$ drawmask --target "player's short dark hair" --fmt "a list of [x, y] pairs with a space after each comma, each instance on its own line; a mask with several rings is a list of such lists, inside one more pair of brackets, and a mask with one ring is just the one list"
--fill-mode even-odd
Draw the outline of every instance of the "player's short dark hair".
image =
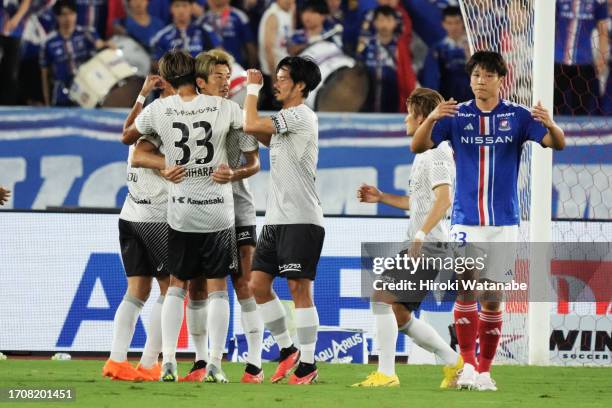
[[460, 7], [456, 6], [448, 6], [443, 9], [442, 13], [443, 19], [446, 17], [453, 17], [457, 16], [462, 17], [462, 15]]
[[176, 2], [187, 2], [192, 3], [195, 1], [193, 0], [170, 0], [170, 5], [171, 5]]
[[293, 56], [282, 58], [276, 68], [276, 72], [282, 69], [287, 69], [292, 80], [296, 84], [300, 82], [304, 83], [305, 86], [302, 92], [302, 97], [307, 97], [310, 91], [314, 90], [318, 86], [321, 81], [321, 73], [318, 65], [311, 59], [307, 57]]
[[407, 99], [406, 103], [409, 111], [416, 117], [420, 116], [423, 117], [427, 117], [444, 99], [440, 93], [430, 88], [416, 88]]
[[182, 50], [172, 50], [165, 53], [159, 61], [159, 73], [172, 87], [176, 89], [183, 85], [195, 85], [195, 60], [190, 54]]
[[59, 0], [57, 1], [56, 1], [52, 8], [53, 12], [55, 15], [59, 15], [62, 13], [62, 9], [67, 8], [71, 10], [72, 12], [76, 13], [77, 11], [77, 7], [76, 0]]
[[329, 8], [325, 0], [311, 0], [306, 2], [306, 3], [302, 8], [300, 12], [309, 11], [319, 14], [323, 15], [327, 15], [330, 13]]
[[466, 71], [470, 76], [475, 67], [479, 67], [487, 71], [497, 73], [501, 77], [507, 76], [508, 69], [505, 61], [500, 53], [492, 51], [477, 51], [470, 58], [466, 65]]
[[396, 15], [396, 10], [390, 6], [386, 5], [382, 6], [379, 6], [374, 9], [373, 20], [374, 20], [380, 15], [386, 16], [389, 17], [395, 17]]

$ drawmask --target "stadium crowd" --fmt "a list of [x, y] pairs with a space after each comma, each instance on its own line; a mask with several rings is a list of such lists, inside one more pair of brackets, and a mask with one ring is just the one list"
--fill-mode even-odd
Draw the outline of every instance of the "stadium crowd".
[[[6, 80], [0, 92], [0, 105], [42, 105], [69, 106], [74, 104], [67, 94], [79, 66], [90, 59], [99, 49], [116, 46], [112, 39], [116, 36], [129, 36], [146, 50], [153, 61], [170, 49], [182, 48], [194, 55], [212, 48], [224, 48], [245, 68], [261, 68], [268, 85], [273, 81], [271, 68], [286, 55], [298, 55], [306, 48], [320, 41], [330, 42], [367, 69], [370, 84], [363, 84], [368, 94], [362, 110], [370, 112], [404, 112], [406, 98], [418, 84], [437, 90], [445, 97], [463, 101], [473, 97], [464, 68], [469, 52], [466, 32], [457, 0], [115, 0], [2, 0], [0, 8], [0, 71]], [[557, 0], [555, 71], [555, 113], [581, 115], [612, 114], [612, 81], [607, 73], [612, 65], [608, 50], [611, 27], [608, 8], [612, 6], [612, 0], [591, 0], [580, 2], [578, 11], [571, 0]], [[522, 8], [528, 0], [495, 0], [501, 5], [517, 1]], [[263, 107], [271, 107], [272, 97], [264, 92]], [[499, 24], [500, 30], [509, 25]]]

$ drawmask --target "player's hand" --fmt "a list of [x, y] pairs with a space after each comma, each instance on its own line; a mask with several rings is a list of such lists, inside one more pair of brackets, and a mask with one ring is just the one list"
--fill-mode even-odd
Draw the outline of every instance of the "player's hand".
[[254, 85], [259, 85], [263, 86], [263, 76], [261, 72], [259, 70], [255, 69], [248, 69], [247, 72], [247, 80], [246, 84], [249, 85], [253, 84]]
[[8, 200], [11, 195], [11, 192], [8, 190], [1, 187], [0, 188], [0, 205], [4, 205]]
[[183, 181], [185, 177], [185, 168], [179, 165], [175, 165], [159, 171], [163, 178], [171, 182], [175, 183], [179, 183]]
[[163, 82], [162, 77], [158, 75], [151, 74], [147, 76], [140, 92], [141, 95], [145, 96], [145, 97], [149, 95], [151, 91], [155, 90], [154, 89], [163, 87]]
[[212, 176], [214, 181], [220, 184], [225, 184], [232, 181], [232, 179], [234, 172], [227, 164], [223, 163], [218, 166], [216, 170], [214, 171]]
[[532, 108], [532, 117], [537, 121], [541, 123], [544, 127], [549, 128], [553, 127], [554, 123], [547, 109], [542, 105], [540, 101]]
[[423, 241], [420, 240], [415, 238], [416, 239], [413, 239], [412, 243], [408, 251], [408, 255], [412, 258], [417, 258], [421, 256], [422, 252]]
[[367, 185], [365, 183], [361, 185], [357, 191], [357, 197], [360, 202], [369, 203], [377, 203], [381, 201], [382, 197], [382, 192], [374, 186]]
[[452, 98], [451, 97], [448, 101], [444, 101], [439, 104], [428, 116], [429, 120], [437, 121], [445, 117], [452, 117], [456, 115], [459, 108], [457, 104], [457, 101]]

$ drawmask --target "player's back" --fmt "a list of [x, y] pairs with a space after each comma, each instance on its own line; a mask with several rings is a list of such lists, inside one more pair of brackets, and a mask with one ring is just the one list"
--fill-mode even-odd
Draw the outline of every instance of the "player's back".
[[[411, 168], [410, 177], [410, 222], [408, 232], [408, 239], [412, 240], [417, 232], [423, 225], [435, 201], [435, 195], [434, 188], [441, 185], [446, 184], [453, 186], [455, 177], [455, 171], [452, 151], [447, 143], [442, 143], [438, 147], [416, 155]], [[448, 222], [445, 216], [428, 234], [427, 240], [433, 242], [446, 242], [448, 238]]]
[[270, 144], [270, 165], [271, 169], [270, 184], [266, 217], [266, 224], [313, 224], [323, 226], [323, 216], [319, 198], [315, 186], [318, 157], [318, 119], [315, 113], [306, 105], [302, 104], [296, 107], [282, 110], [272, 117], [278, 132], [272, 136]]
[[226, 138], [230, 128], [242, 128], [242, 111], [237, 104], [219, 97], [199, 95], [190, 101], [184, 101], [180, 96], [176, 95], [157, 100], [145, 108], [136, 121], [137, 128], [142, 133], [151, 130], [158, 134], [165, 152], [167, 166], [180, 165], [185, 167], [185, 180], [177, 184], [171, 183], [169, 187], [168, 204], [168, 222], [173, 229], [185, 232], [214, 232], [229, 228], [233, 225], [234, 216], [231, 184], [218, 184], [212, 180], [213, 171], [222, 163], [227, 164]]

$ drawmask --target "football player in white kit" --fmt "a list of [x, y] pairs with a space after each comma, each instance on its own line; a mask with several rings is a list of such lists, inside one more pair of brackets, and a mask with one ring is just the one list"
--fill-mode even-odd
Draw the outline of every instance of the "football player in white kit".
[[[299, 364], [289, 379], [289, 384], [310, 384], [316, 381], [318, 373], [314, 358], [319, 322], [318, 314], [313, 301], [312, 286], [324, 241], [323, 214], [315, 185], [318, 156], [318, 120], [316, 114], [303, 103], [309, 93], [315, 89], [321, 80], [320, 68], [311, 60], [299, 57], [286, 57], [276, 66], [275, 99], [283, 104], [283, 109], [271, 117], [260, 117], [257, 111], [258, 94], [263, 85], [262, 73], [254, 69], [247, 72], [247, 94], [245, 102], [245, 132], [256, 136], [260, 142], [270, 147], [270, 184], [266, 212], [266, 223], [258, 240], [252, 267], [253, 271], [250, 284], [265, 322], [281, 349], [279, 366], [271, 378], [271, 382], [278, 382], [287, 376], [294, 367]], [[285, 277], [295, 305], [295, 320], [300, 350], [295, 347], [287, 329], [284, 307], [272, 289], [274, 277]]]
[[[415, 256], [420, 256], [424, 251], [428, 256], [443, 257], [447, 251], [448, 227], [445, 218], [451, 203], [451, 191], [454, 180], [454, 165], [450, 148], [446, 145], [439, 148], [416, 156], [410, 173], [410, 196], [403, 196], [384, 193], [373, 186], [363, 184], [357, 191], [358, 198], [361, 202], [372, 203], [382, 203], [405, 210], [410, 210], [410, 221], [407, 238], [412, 243], [406, 253]], [[416, 311], [427, 294], [427, 290], [419, 290], [409, 293], [378, 291], [374, 292], [371, 306], [376, 320], [376, 337], [379, 348], [378, 370], [372, 373], [363, 381], [353, 385], [359, 387], [388, 387], [399, 386], [400, 382], [395, 372], [395, 349], [399, 330], [413, 339], [414, 343], [438, 356], [444, 363], [444, 377], [440, 388], [454, 388], [458, 372], [463, 366], [462, 359], [441, 337], [431, 326], [422, 320], [414, 318], [412, 312]], [[407, 115], [405, 121], [407, 134], [411, 135], [427, 116], [443, 99], [439, 92], [426, 88], [417, 88], [407, 100]], [[392, 270], [384, 272], [385, 280], [410, 279], [417, 283], [423, 279], [433, 279], [440, 271], [422, 269], [411, 275], [408, 271]], [[424, 242], [427, 248], [423, 251]]]
[[[167, 263], [168, 258], [166, 209], [167, 205], [167, 191], [166, 182], [157, 171], [139, 167], [139, 163], [134, 156], [134, 144], [129, 149], [127, 168], [127, 184], [129, 192], [123, 205], [119, 219], [120, 240], [122, 259], [128, 282], [127, 291], [115, 314], [111, 354], [103, 369], [103, 375], [119, 380], [134, 380], [155, 381], [159, 379], [161, 369], [158, 363], [158, 358], [161, 351], [161, 308], [169, 282]], [[157, 279], [161, 293], [152, 309], [145, 346], [139, 365], [134, 369], [127, 360], [127, 353], [132, 339], [139, 314], [150, 293], [153, 278]], [[140, 94], [146, 96], [156, 87], [164, 86], [160, 76], [152, 75], [146, 79]], [[143, 100], [137, 100], [124, 125], [129, 127], [142, 109]], [[169, 178], [180, 181], [180, 171], [174, 167]], [[156, 138], [150, 138], [152, 144]], [[143, 140], [149, 136], [143, 136]]]
[[140, 113], [133, 124], [124, 131], [123, 142], [129, 144], [135, 142], [141, 135], [154, 133], [159, 135], [160, 145], [164, 152], [167, 165], [174, 164], [183, 166], [185, 179], [180, 183], [170, 183], [168, 197], [168, 269], [171, 276], [170, 286], [162, 309], [162, 347], [163, 359], [161, 381], [177, 381], [176, 345], [183, 317], [183, 305], [188, 281], [203, 275], [207, 279], [210, 338], [210, 358], [207, 371], [221, 372], [221, 364], [229, 322], [229, 302], [226, 279], [238, 266], [234, 227], [234, 215], [232, 189], [229, 183], [233, 171], [227, 164], [227, 135], [231, 129], [242, 129], [242, 111], [236, 103], [223, 98], [197, 94], [195, 83], [195, 61], [190, 55], [182, 51], [170, 51], [163, 56], [159, 63], [160, 75], [175, 89], [176, 95], [154, 101]]

